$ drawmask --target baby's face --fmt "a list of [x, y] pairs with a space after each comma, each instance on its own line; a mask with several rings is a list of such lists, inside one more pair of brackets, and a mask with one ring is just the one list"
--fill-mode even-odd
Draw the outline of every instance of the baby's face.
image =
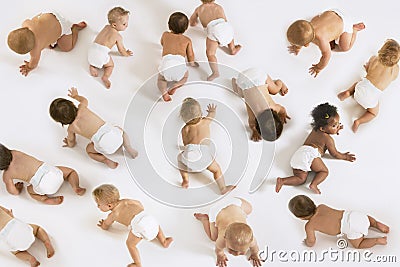
[[121, 16], [114, 24], [116, 26], [114, 26], [117, 31], [123, 31], [128, 27], [129, 15], [123, 15], [125, 16]]
[[339, 131], [344, 128], [343, 127], [339, 120], [340, 120], [340, 118], [338, 114], [334, 115], [336, 116], [330, 118], [327, 125], [324, 128], [323, 126], [323, 131], [328, 134], [339, 134]]
[[109, 206], [107, 205], [109, 204], [106, 204], [100, 201], [96, 201], [97, 205], [97, 206], [101, 211], [106, 212], [110, 210]]
[[227, 240], [226, 242], [226, 246], [228, 253], [235, 256], [244, 255], [245, 255], [247, 251], [249, 248], [249, 246], [247, 246], [237, 247], [232, 244]]

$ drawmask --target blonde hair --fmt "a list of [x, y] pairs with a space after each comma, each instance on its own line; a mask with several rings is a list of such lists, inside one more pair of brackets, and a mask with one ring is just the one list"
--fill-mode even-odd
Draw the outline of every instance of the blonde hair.
[[119, 20], [122, 16], [129, 15], [130, 13], [129, 11], [124, 9], [125, 8], [119, 7], [113, 7], [108, 13], [108, 21], [110, 24], [114, 23]]
[[400, 56], [400, 47], [398, 43], [394, 40], [392, 39], [388, 39], [381, 48], [378, 52], [379, 61], [385, 66], [390, 67], [394, 66], [395, 65], [399, 62]]
[[101, 202], [104, 204], [109, 204], [117, 202], [120, 198], [120, 195], [118, 190], [114, 185], [108, 184], [104, 184], [99, 186], [93, 190], [92, 195], [94, 198], [96, 202]]
[[309, 22], [305, 20], [298, 20], [296, 21], [290, 25], [287, 31], [287, 38], [290, 43], [297, 46], [303, 46], [309, 43], [314, 40], [315, 36], [314, 28], [313, 27], [310, 22]]
[[19, 54], [25, 54], [31, 51], [35, 45], [35, 35], [29, 28], [25, 27], [24, 28], [20, 28], [12, 31], [9, 33], [7, 42], [9, 47], [15, 52]]
[[250, 244], [253, 240], [253, 233], [251, 227], [244, 223], [231, 223], [227, 228], [225, 232], [225, 238], [229, 243], [235, 247], [240, 247], [249, 246]]
[[198, 101], [190, 97], [189, 97], [185, 99], [184, 98], [180, 111], [180, 116], [185, 123], [196, 123], [200, 120], [202, 116], [201, 107]]
[[204, 3], [211, 3], [215, 1], [216, 0], [200, 0]]

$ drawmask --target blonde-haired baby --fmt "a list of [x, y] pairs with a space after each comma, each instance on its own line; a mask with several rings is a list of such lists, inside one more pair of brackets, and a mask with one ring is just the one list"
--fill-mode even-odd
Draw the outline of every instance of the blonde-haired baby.
[[154, 217], [146, 213], [143, 206], [140, 201], [128, 199], [120, 199], [120, 195], [118, 190], [114, 185], [108, 184], [103, 184], [93, 190], [92, 194], [99, 209], [104, 212], [108, 212], [111, 211], [106, 218], [99, 221], [98, 226], [104, 230], [108, 230], [115, 221], [126, 226], [130, 229], [126, 242], [130, 254], [134, 262], [128, 265], [130, 267], [140, 267], [142, 266], [139, 252], [136, 246], [143, 239], [150, 241], [157, 238], [163, 247], [167, 249], [173, 240], [173, 237], [165, 237], [163, 231]]
[[378, 115], [379, 109], [379, 99], [382, 93], [390, 84], [393, 81], [398, 77], [399, 71], [400, 47], [399, 43], [392, 39], [387, 39], [379, 51], [377, 56], [370, 57], [369, 61], [364, 65], [367, 75], [359, 81], [355, 83], [348, 89], [338, 94], [338, 98], [342, 101], [351, 96], [354, 96], [354, 98], [362, 107], [366, 109], [365, 113], [359, 118], [354, 121], [352, 127], [353, 132], [357, 131], [360, 124], [366, 123], [374, 119]]
[[109, 53], [112, 47], [116, 44], [120, 54], [124, 56], [132, 56], [133, 52], [125, 48], [123, 42], [123, 38], [119, 32], [124, 30], [128, 27], [129, 15], [130, 12], [121, 7], [113, 7], [108, 13], [108, 20], [109, 24], [104, 27], [97, 36], [88, 51], [88, 61], [90, 65], [90, 74], [96, 78], [98, 75], [98, 69], [104, 69], [102, 80], [106, 88], [110, 88], [111, 84], [109, 78], [111, 75], [114, 67], [114, 63]]
[[184, 99], [180, 111], [180, 116], [185, 123], [185, 125], [181, 131], [182, 139], [184, 146], [183, 151], [178, 156], [178, 165], [180, 173], [182, 177], [182, 187], [188, 188], [189, 184], [189, 177], [188, 172], [200, 172], [206, 169], [212, 172], [221, 194], [225, 194], [235, 188], [235, 186], [229, 185], [227, 186], [224, 179], [221, 168], [215, 160], [214, 154], [210, 147], [210, 125], [216, 114], [216, 105], [210, 103], [207, 107], [207, 116], [203, 118], [200, 103], [191, 97]]

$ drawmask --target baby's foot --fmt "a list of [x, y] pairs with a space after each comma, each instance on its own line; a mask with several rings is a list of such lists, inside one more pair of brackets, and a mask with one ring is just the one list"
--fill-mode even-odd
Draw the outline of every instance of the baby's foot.
[[183, 84], [177, 84], [173, 86], [168, 90], [168, 94], [170, 95], [173, 95], [175, 93], [177, 89], [183, 86]]
[[194, 213], [194, 216], [197, 220], [202, 221], [209, 221], [209, 217], [208, 214], [198, 213]]
[[382, 245], [386, 245], [387, 243], [387, 237], [386, 236], [384, 237], [377, 238], [377, 244]]
[[104, 162], [109, 168], [113, 169], [117, 168], [119, 164], [117, 163], [119, 162], [115, 162], [109, 159], [108, 159]]
[[162, 95], [163, 100], [166, 102], [168, 102], [172, 100], [168, 93], [166, 93]]
[[357, 132], [359, 125], [360, 124], [358, 120], [355, 120], [353, 123], [352, 128], [352, 130], [355, 134]]
[[211, 75], [207, 77], [207, 81], [211, 81], [214, 80], [214, 79], [219, 77], [219, 73], [217, 71], [216, 73], [212, 73]]
[[109, 78], [104, 76], [101, 78], [106, 88], [109, 89], [111, 85], [111, 83], [109, 79], [107, 79]]
[[238, 53], [242, 46], [240, 45], [235, 45], [235, 46], [231, 51], [231, 55], [236, 55]]
[[321, 192], [317, 186], [315, 185], [310, 184], [309, 188], [314, 192], [318, 194], [321, 194]]
[[80, 196], [84, 195], [84, 194], [86, 191], [86, 189], [84, 188], [78, 187], [74, 189], [75, 193]]
[[75, 29], [81, 30], [87, 27], [87, 26], [86, 22], [82, 21], [82, 22], [75, 24], [72, 25], [72, 29], [77, 28]]
[[279, 192], [284, 184], [283, 183], [283, 178], [278, 177], [276, 181], [276, 185], [275, 189], [276, 193], [280, 193]]
[[39, 260], [38, 262], [36, 258], [32, 256], [29, 260], [29, 262], [31, 266], [32, 267], [36, 267], [40, 265], [40, 264]]
[[98, 69], [95, 67], [91, 65], [90, 66], [90, 72], [91, 76], [96, 77], [98, 77]]
[[187, 180], [183, 180], [181, 184], [182, 187], [184, 188], [188, 188], [189, 186], [189, 181]]
[[125, 148], [124, 146], [125, 150], [129, 156], [133, 159], [135, 159], [138, 155], [138, 151], [134, 149], [131, 147], [129, 147], [125, 146]]
[[338, 94], [337, 97], [338, 97], [340, 101], [342, 101], [349, 97], [350, 97], [350, 93], [347, 89], [346, 91], [344, 91]]
[[353, 29], [357, 31], [361, 31], [361, 30], [365, 29], [365, 24], [361, 22], [362, 23], [358, 23], [353, 25]]
[[167, 237], [163, 243], [162, 242], [162, 246], [165, 248], [168, 248], [172, 242], [173, 240], [173, 238], [171, 237]]
[[225, 188], [221, 190], [221, 195], [223, 195], [231, 191], [236, 188], [236, 186], [228, 185], [230, 186], [225, 186]]
[[47, 254], [47, 258], [51, 258], [55, 253], [55, 251], [51, 243], [48, 241], [49, 242], [45, 242], [44, 244], [46, 248]]
[[138, 265], [134, 263], [130, 263], [132, 264], [128, 264], [127, 267], [138, 267]]
[[389, 231], [389, 227], [386, 225], [382, 223], [377, 221], [376, 224], [376, 226], [373, 226], [383, 233], [388, 233]]
[[56, 197], [48, 197], [43, 201], [45, 204], [54, 205], [58, 205], [62, 203], [64, 198], [63, 196], [58, 196]]

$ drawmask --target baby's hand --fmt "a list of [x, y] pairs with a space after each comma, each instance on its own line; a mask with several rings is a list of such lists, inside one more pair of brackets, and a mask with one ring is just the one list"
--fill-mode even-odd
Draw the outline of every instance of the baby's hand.
[[318, 64], [312, 64], [312, 67], [309, 68], [309, 73], [312, 75], [314, 75], [314, 78], [318, 75], [321, 70], [322, 69], [318, 67]]
[[97, 226], [98, 226], [103, 229], [105, 229], [104, 226], [104, 219], [102, 219], [98, 222]]
[[339, 126], [338, 132], [337, 130], [337, 135], [339, 135], [339, 131], [343, 129], [343, 125], [341, 123]]
[[253, 129], [252, 133], [251, 140], [257, 142], [261, 140], [262, 139], [260, 134], [259, 134], [257, 130]]
[[283, 96], [287, 94], [288, 92], [288, 87], [287, 89], [286, 85], [283, 84], [283, 85], [280, 91], [280, 95]]
[[257, 253], [256, 254], [252, 254], [249, 258], [248, 260], [251, 261], [252, 265], [252, 266], [256, 267], [260, 267], [261, 265], [261, 261]]
[[18, 191], [18, 193], [21, 193], [23, 189], [24, 184], [22, 182], [18, 182], [14, 184], [16, 185], [15, 186]]
[[24, 60], [24, 64], [19, 67], [20, 69], [20, 73], [25, 76], [27, 76], [30, 71], [34, 69], [32, 68], [31, 67], [30, 69], [29, 64], [31, 62]]
[[301, 49], [302, 48], [296, 45], [290, 45], [292, 46], [288, 46], [288, 50], [290, 54], [298, 55], [298, 54]]
[[207, 112], [209, 113], [216, 112], [216, 110], [217, 106], [214, 104], [208, 104], [207, 108]]
[[79, 96], [77, 89], [78, 88], [72, 87], [70, 87], [72, 88], [68, 90], [68, 96], [75, 99], [75, 97]]
[[227, 258], [225, 254], [221, 254], [223, 255], [217, 255], [217, 261], [216, 266], [221, 267], [226, 267], [227, 265], [228, 258]]
[[125, 56], [132, 56], [133, 54], [133, 52], [131, 50], [127, 49], [126, 52], [127, 55]]
[[72, 143], [69, 143], [67, 138], [66, 136], [63, 140], [64, 145], [61, 147], [74, 147], [76, 144], [76, 142]]
[[356, 158], [354, 154], [350, 154], [350, 152], [348, 152], [344, 153], [345, 158], [344, 159], [344, 160], [352, 162], [356, 160]]

